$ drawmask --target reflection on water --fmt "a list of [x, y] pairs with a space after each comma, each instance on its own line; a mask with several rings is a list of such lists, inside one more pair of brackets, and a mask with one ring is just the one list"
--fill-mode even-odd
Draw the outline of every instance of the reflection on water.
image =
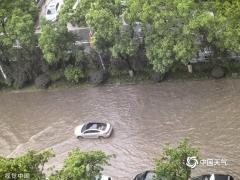
[[[228, 173], [240, 180], [240, 111], [239, 107], [240, 101], [240, 80], [222, 80], [220, 81], [205, 81], [165, 83], [150, 85], [118, 86], [110, 86], [92, 88], [72, 89], [57, 91], [48, 91], [29, 93], [4, 93], [0, 94], [0, 146], [0, 154], [4, 155], [13, 156], [25, 152], [30, 149], [41, 150], [47, 148], [53, 148], [56, 153], [56, 157], [49, 162], [49, 166], [55, 164], [57, 169], [61, 167], [64, 159], [69, 151], [77, 147], [83, 150], [102, 150], [110, 154], [116, 154], [117, 157], [111, 161], [112, 166], [106, 167], [105, 174], [113, 176], [115, 179], [126, 180], [131, 179], [136, 173], [153, 168], [154, 161], [161, 153], [162, 148], [165, 143], [176, 143], [181, 137], [188, 137], [193, 145], [201, 150], [201, 157], [205, 159], [208, 158], [216, 159], [223, 158], [228, 160], [228, 166], [214, 167], [204, 167], [198, 168], [193, 171], [194, 176], [203, 173]], [[77, 140], [73, 134], [74, 127], [81, 123], [94, 120], [110, 122], [114, 128], [114, 133], [112, 137], [108, 139], [92, 140]]]

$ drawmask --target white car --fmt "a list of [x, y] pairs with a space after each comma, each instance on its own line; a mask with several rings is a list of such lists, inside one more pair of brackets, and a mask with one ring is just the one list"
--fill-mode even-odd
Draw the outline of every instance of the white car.
[[100, 179], [100, 177], [96, 177], [96, 180], [112, 180], [112, 178], [108, 176], [102, 175]]
[[233, 177], [229, 175], [219, 174], [208, 174], [204, 175], [196, 177], [191, 178], [191, 180], [234, 180], [234, 179]]
[[52, 1], [54, 2], [50, 2], [47, 7], [46, 10], [46, 20], [52, 21], [56, 21], [59, 15], [60, 8], [61, 6], [60, 2]]
[[88, 123], [87, 123], [80, 125], [76, 127], [74, 133], [77, 138], [102, 138], [100, 137], [106, 138], [110, 137], [113, 129], [111, 125], [112, 124], [106, 123], [100, 123], [90, 122]]

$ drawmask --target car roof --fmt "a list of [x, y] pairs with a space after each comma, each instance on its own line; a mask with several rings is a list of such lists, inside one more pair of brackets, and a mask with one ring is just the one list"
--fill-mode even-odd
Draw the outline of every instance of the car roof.
[[154, 173], [154, 174], [156, 173], [152, 170], [147, 170], [138, 174], [139, 175], [143, 175], [144, 177], [149, 173]]

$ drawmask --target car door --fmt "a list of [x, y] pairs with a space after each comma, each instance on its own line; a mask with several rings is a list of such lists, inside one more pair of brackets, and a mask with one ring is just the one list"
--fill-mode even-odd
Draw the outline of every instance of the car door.
[[97, 130], [88, 130], [84, 132], [84, 137], [89, 138], [98, 138], [99, 134], [99, 131]]

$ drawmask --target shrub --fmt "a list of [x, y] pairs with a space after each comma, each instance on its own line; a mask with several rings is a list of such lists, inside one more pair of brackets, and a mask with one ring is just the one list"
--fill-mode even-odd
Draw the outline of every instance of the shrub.
[[70, 65], [66, 67], [64, 73], [65, 78], [69, 81], [74, 83], [78, 83], [80, 79], [84, 78], [84, 74], [79, 67], [75, 67], [72, 65]]
[[18, 71], [14, 73], [14, 77], [12, 78], [14, 78], [14, 82], [13, 84], [14, 88], [19, 89], [23, 88], [25, 84], [29, 81], [27, 74], [27, 73], [21, 70], [19, 71]]
[[151, 79], [155, 82], [160, 82], [164, 80], [166, 74], [162, 74], [157, 72], [153, 72], [151, 75]]
[[213, 77], [217, 79], [224, 77], [225, 73], [224, 69], [222, 67], [218, 66], [217, 66], [213, 68], [211, 72], [212, 77]]
[[37, 88], [42, 88], [40, 89], [46, 88], [50, 85], [51, 81], [50, 77], [46, 74], [43, 74], [39, 76], [35, 79], [35, 84]]
[[37, 62], [37, 59], [32, 59], [31, 60], [30, 55], [26, 55], [24, 54], [22, 55], [16, 59], [16, 61], [11, 62], [10, 64], [9, 71], [8, 69], [7, 73], [11, 74], [7, 76], [11, 79], [12, 79], [13, 85], [16, 89], [22, 88], [27, 84], [34, 81], [37, 76], [41, 73], [39, 65]]
[[90, 83], [95, 84], [100, 84], [106, 81], [108, 77], [108, 73], [107, 72], [100, 70], [102, 71], [98, 71], [90, 74]]
[[55, 82], [60, 80], [64, 78], [64, 70], [62, 69], [58, 69], [60, 70], [50, 71], [49, 74], [50, 77], [52, 82]]

